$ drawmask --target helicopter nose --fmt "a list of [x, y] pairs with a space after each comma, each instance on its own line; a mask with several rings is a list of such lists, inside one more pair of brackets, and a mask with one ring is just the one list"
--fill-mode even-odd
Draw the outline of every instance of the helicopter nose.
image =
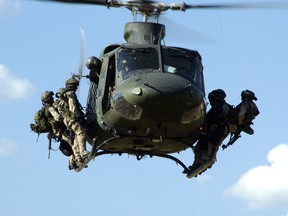
[[188, 107], [192, 107], [201, 103], [202, 99], [202, 95], [198, 88], [195, 84], [188, 80], [179, 76], [173, 74], [165, 73], [154, 73], [156, 74], [150, 73], [152, 74], [147, 74], [146, 79], [142, 85], [145, 86], [143, 91], [147, 94], [147, 100], [157, 104], [161, 103], [168, 104], [172, 103], [173, 104], [177, 103], [177, 107], [181, 108]]
[[[204, 95], [195, 84], [188, 80], [173, 74], [165, 73], [149, 73], [151, 74], [146, 74], [140, 77], [135, 77], [124, 82], [115, 92], [113, 98], [115, 109], [122, 113], [129, 113], [129, 116], [133, 116], [134, 120], [142, 118], [148, 119], [156, 119], [161, 122], [166, 121], [189, 122], [189, 119], [193, 118], [190, 111], [202, 104]], [[125, 104], [123, 100], [127, 102]]]
[[[143, 109], [147, 111], [142, 113], [145, 115], [147, 113], [151, 118], [158, 119], [161, 121], [167, 120], [171, 122], [172, 121], [187, 123], [191, 122], [187, 118], [191, 113], [194, 108], [198, 108], [203, 101], [203, 94], [196, 85], [188, 80], [178, 76], [171, 74], [160, 73], [158, 74], [148, 74], [146, 82], [143, 83], [145, 87], [143, 91], [147, 93], [147, 98]], [[188, 117], [192, 120], [193, 117]]]

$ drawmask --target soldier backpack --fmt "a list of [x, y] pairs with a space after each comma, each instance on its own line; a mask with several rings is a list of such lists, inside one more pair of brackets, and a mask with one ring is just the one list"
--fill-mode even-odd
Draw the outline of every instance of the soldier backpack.
[[235, 107], [230, 108], [230, 110], [228, 114], [228, 121], [234, 124], [238, 124], [238, 118], [241, 107], [244, 103], [248, 104], [249, 105], [249, 109], [247, 113], [245, 115], [244, 119], [244, 123], [248, 124], [252, 122], [252, 121], [259, 113], [259, 112], [256, 106], [253, 102], [245, 101], [247, 102], [242, 102], [238, 105]]
[[34, 120], [35, 124], [30, 124], [30, 126], [31, 130], [39, 134], [42, 133], [46, 133], [52, 131], [52, 127], [49, 121], [49, 116], [48, 112], [45, 107], [42, 107], [41, 109], [36, 112], [34, 116]]

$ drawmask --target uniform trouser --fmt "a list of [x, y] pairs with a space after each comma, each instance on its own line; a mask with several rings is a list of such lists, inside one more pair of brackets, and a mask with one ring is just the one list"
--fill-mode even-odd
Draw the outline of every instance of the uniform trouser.
[[[86, 154], [87, 154], [86, 145], [86, 133], [82, 125], [78, 122], [74, 122], [71, 126], [71, 128], [74, 132], [75, 133], [74, 144], [73, 150], [78, 151], [82, 157]], [[78, 150], [77, 148], [78, 146]]]
[[194, 164], [198, 164], [202, 162], [203, 159], [208, 159], [208, 135], [206, 134], [200, 134], [199, 140], [198, 141], [194, 149]]
[[212, 158], [215, 152], [215, 155], [223, 141], [227, 136], [228, 134], [228, 130], [226, 125], [222, 125], [218, 127], [213, 131], [213, 132], [208, 135], [201, 135], [197, 144], [194, 150], [194, 154], [195, 156], [194, 160], [194, 164], [198, 164], [208, 160]]
[[76, 141], [75, 136], [73, 140], [73, 136], [68, 132], [70, 131], [65, 130], [62, 134], [62, 139], [67, 142], [69, 143], [72, 148], [73, 153], [70, 157], [69, 155], [69, 164], [73, 164], [77, 162], [78, 161], [82, 160], [81, 159], [78, 146], [77, 143], [75, 146], [75, 139]]

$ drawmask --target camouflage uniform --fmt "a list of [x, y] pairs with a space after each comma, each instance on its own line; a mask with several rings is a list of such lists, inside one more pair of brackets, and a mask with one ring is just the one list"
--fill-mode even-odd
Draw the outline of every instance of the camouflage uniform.
[[[76, 79], [72, 78], [66, 81], [66, 88], [68, 90], [64, 93], [62, 97], [59, 97], [58, 110], [59, 112], [63, 118], [64, 123], [68, 129], [72, 130], [75, 134], [75, 136], [73, 146], [73, 151], [76, 158], [78, 162], [79, 162], [85, 158], [89, 155], [89, 153], [86, 149], [86, 133], [84, 128], [80, 123], [81, 118], [82, 118], [78, 100], [76, 95], [75, 92], [77, 88], [79, 83]], [[71, 85], [72, 82], [72, 87]]]
[[224, 139], [227, 137], [228, 133], [227, 126], [226, 121], [227, 123], [227, 117], [231, 106], [225, 100], [226, 94], [222, 89], [218, 89], [212, 91], [208, 96], [209, 101], [211, 106], [211, 108], [206, 115], [204, 122], [204, 131], [200, 135], [200, 137], [194, 149], [194, 156], [195, 154], [194, 162], [190, 169], [197, 167], [212, 157], [213, 153], [217, 152], [219, 147]]
[[[77, 161], [76, 157], [77, 155], [79, 159], [80, 158], [79, 149], [77, 143], [75, 146], [74, 143], [75, 139], [73, 134], [71, 134], [72, 131], [67, 129], [67, 126], [64, 131], [62, 133], [62, 138], [72, 147], [72, 151], [73, 151], [71, 155], [66, 155], [69, 156], [69, 169], [74, 169], [78, 166], [77, 163], [80, 160], [78, 159]], [[59, 88], [56, 94], [57, 99], [53, 105], [56, 107], [58, 113], [59, 108], [59, 104], [61, 101], [61, 95], [65, 93], [66, 92], [66, 88]], [[63, 120], [64, 121], [63, 117], [61, 116]]]
[[236, 107], [238, 110], [237, 116], [233, 119], [229, 119], [229, 132], [234, 133], [238, 130], [241, 130], [251, 135], [255, 132], [254, 131], [250, 126], [257, 115], [260, 113], [257, 106], [254, 102], [253, 100], [257, 100], [254, 93], [252, 91], [248, 90], [244, 90], [241, 94], [241, 98], [242, 102]]
[[45, 108], [48, 113], [49, 116], [50, 114], [53, 118], [53, 121], [48, 122], [51, 124], [53, 132], [54, 135], [58, 137], [60, 134], [61, 129], [60, 124], [61, 120], [62, 120], [60, 115], [55, 107], [53, 106], [54, 100], [53, 95], [55, 94], [51, 91], [46, 91], [42, 93], [41, 98], [42, 103]]
[[50, 122], [52, 126], [53, 131], [53, 135], [55, 135], [60, 141], [63, 140], [69, 144], [71, 146], [73, 141], [69, 133], [66, 129], [64, 124], [61, 122], [63, 122], [63, 118], [62, 117], [59, 113], [57, 109], [58, 101], [54, 102], [53, 95], [55, 94], [51, 91], [46, 91], [42, 94], [41, 99], [42, 101], [44, 106], [45, 106], [47, 111], [50, 113], [54, 120], [55, 121]]

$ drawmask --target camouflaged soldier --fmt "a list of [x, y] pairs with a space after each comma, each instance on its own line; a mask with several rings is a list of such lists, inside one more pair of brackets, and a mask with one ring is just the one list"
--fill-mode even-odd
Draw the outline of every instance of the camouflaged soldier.
[[257, 98], [253, 92], [247, 89], [248, 90], [243, 90], [241, 93], [241, 98], [242, 102], [238, 105], [236, 106], [235, 110], [235, 114], [231, 115], [230, 119], [229, 120], [229, 128], [231, 133], [236, 133], [236, 131], [242, 131], [250, 135], [254, 134], [254, 130], [249, 126], [254, 123], [252, 122], [259, 113], [260, 113], [257, 106], [253, 101], [257, 101]]
[[[69, 144], [69, 147], [63, 143], [60, 144], [60, 149], [64, 155], [68, 156], [69, 158], [69, 164], [68, 166], [70, 170], [78, 167], [77, 162], [75, 155], [79, 155], [79, 157], [80, 157], [78, 145], [74, 145], [74, 136], [65, 126], [65, 130], [63, 131], [62, 132], [62, 136], [65, 141]], [[55, 95], [57, 99], [53, 104], [54, 106], [57, 110], [58, 112], [58, 107], [62, 97], [61, 96], [66, 92], [66, 88], [59, 88], [56, 93]], [[71, 149], [71, 154], [70, 151], [70, 147]]]
[[210, 160], [213, 153], [217, 152], [219, 147], [228, 134], [227, 127], [227, 121], [229, 110], [233, 107], [225, 101], [226, 94], [224, 90], [220, 89], [216, 89], [209, 93], [208, 97], [211, 107], [211, 108], [206, 115], [203, 126], [203, 130], [197, 143], [194, 149], [195, 156], [193, 165], [188, 168], [191, 169], [195, 169], [208, 160]]
[[[47, 110], [53, 118], [52, 122], [50, 119], [50, 122], [52, 126], [53, 131], [53, 135], [60, 141], [60, 149], [63, 154], [67, 156], [69, 156], [73, 154], [71, 146], [72, 146], [73, 140], [70, 135], [66, 128], [65, 124], [63, 123], [63, 119], [59, 112], [58, 111], [57, 107], [58, 103], [58, 100], [54, 102], [54, 98], [53, 97], [54, 93], [51, 91], [45, 91], [41, 96], [41, 98], [43, 105]], [[68, 143], [69, 147], [66, 147]], [[66, 143], [62, 142], [65, 141]]]
[[71, 78], [66, 81], [66, 92], [64, 93], [59, 97], [58, 110], [60, 114], [63, 118], [64, 124], [66, 125], [67, 129], [72, 130], [75, 134], [75, 136], [73, 146], [73, 151], [76, 159], [79, 163], [89, 155], [89, 151], [86, 150], [86, 133], [84, 128], [80, 123], [83, 117], [79, 101], [78, 100], [75, 91], [77, 90], [79, 83], [79, 81], [74, 78]]
[[52, 127], [53, 133], [55, 136], [59, 137], [60, 135], [61, 130], [63, 127], [62, 119], [56, 108], [53, 106], [54, 100], [53, 95], [55, 94], [51, 91], [44, 91], [41, 96], [41, 100], [43, 105], [49, 113], [53, 118], [48, 122], [50, 123]]

